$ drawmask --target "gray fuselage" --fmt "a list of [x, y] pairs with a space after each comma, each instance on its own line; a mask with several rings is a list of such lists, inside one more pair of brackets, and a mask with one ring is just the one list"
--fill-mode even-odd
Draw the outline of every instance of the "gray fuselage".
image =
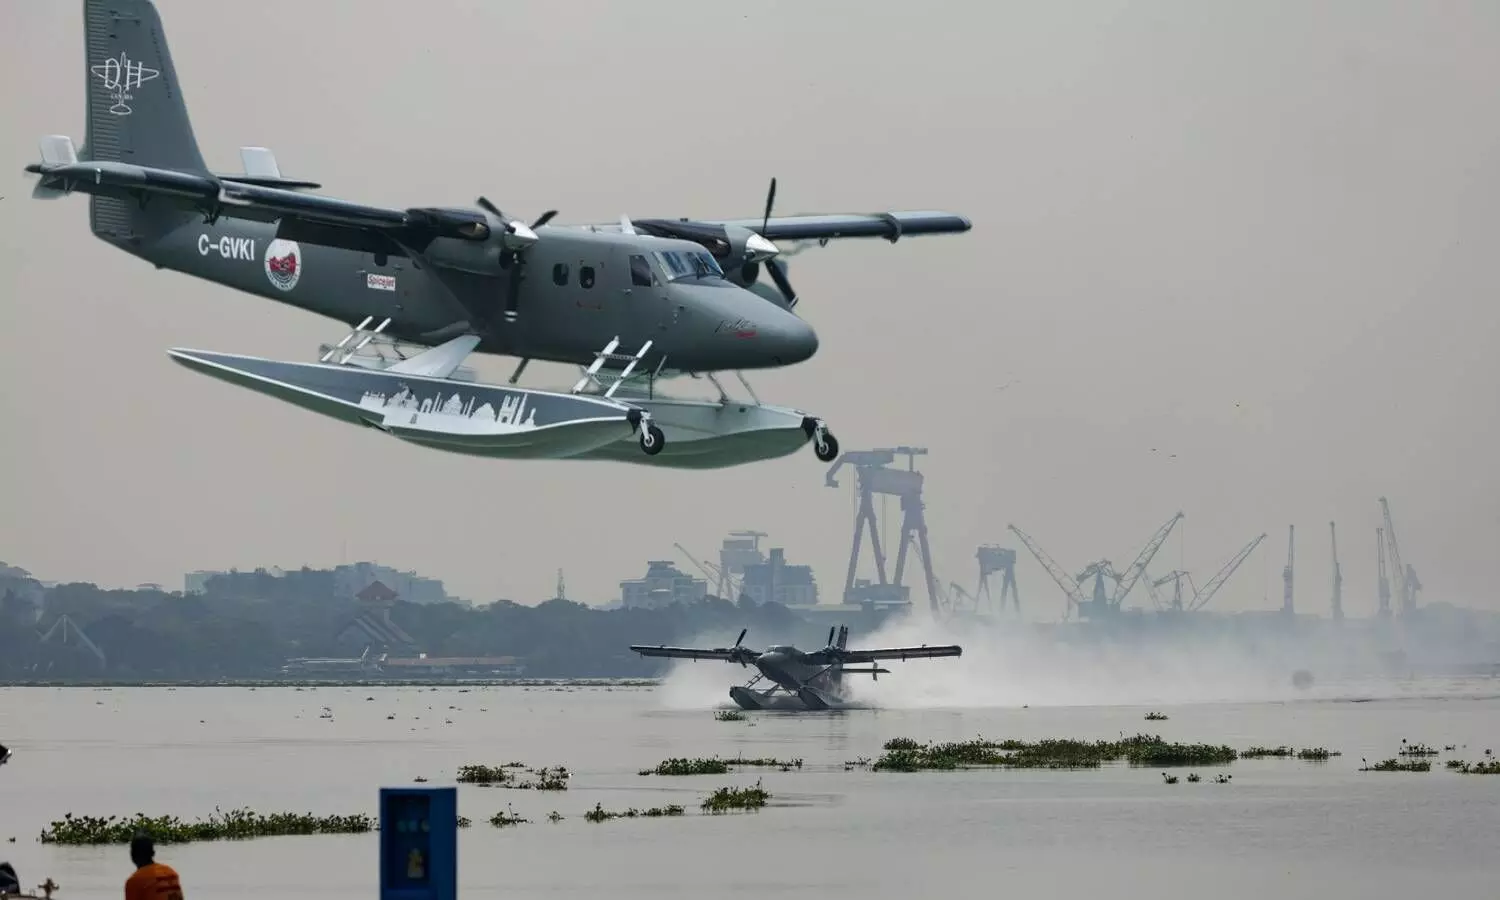
[[[417, 257], [366, 252], [316, 244], [278, 240], [276, 224], [223, 218], [210, 225], [190, 216], [162, 216], [151, 231], [124, 242], [102, 233], [106, 241], [163, 268], [185, 273], [338, 320], [351, 326], [367, 317], [392, 320], [383, 332], [399, 340], [429, 345], [471, 330], [483, 336], [478, 351], [531, 359], [587, 365], [613, 337], [621, 339], [616, 353], [632, 354], [648, 340], [653, 343], [641, 366], [676, 373], [779, 367], [803, 361], [815, 353], [819, 342], [813, 329], [793, 313], [724, 278], [708, 252], [693, 242], [584, 227], [542, 226], [535, 231], [540, 239], [525, 251], [512, 320], [503, 317], [513, 280], [460, 268], [482, 269], [487, 261], [465, 259], [478, 249], [473, 243], [438, 237]], [[464, 309], [491, 308], [496, 314], [486, 323], [471, 322]]]

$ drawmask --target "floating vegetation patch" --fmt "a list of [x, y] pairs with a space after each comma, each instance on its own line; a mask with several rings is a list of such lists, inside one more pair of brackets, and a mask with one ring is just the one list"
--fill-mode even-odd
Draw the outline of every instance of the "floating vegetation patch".
[[591, 822], [598, 823], [617, 818], [680, 816], [685, 814], [684, 806], [674, 804], [663, 807], [654, 807], [643, 810], [631, 808], [621, 811], [604, 810], [601, 804], [596, 804], [596, 807], [585, 814], [585, 819]]
[[754, 786], [746, 788], [722, 787], [716, 790], [702, 802], [701, 808], [710, 813], [720, 813], [736, 810], [758, 809], [765, 806], [771, 794], [762, 787], [759, 779]]
[[1436, 756], [1440, 752], [1436, 749], [1424, 744], [1409, 744], [1403, 739], [1401, 748], [1398, 752], [1399, 756], [1415, 757]]
[[495, 827], [503, 827], [527, 823], [529, 820], [518, 815], [508, 805], [507, 810], [497, 812], [489, 818], [489, 823]]
[[1144, 718], [1148, 721], [1163, 721], [1168, 720], [1168, 716], [1163, 713], [1153, 711], [1148, 713]]
[[1296, 749], [1283, 745], [1275, 748], [1256, 746], [1240, 752], [1240, 757], [1247, 759], [1274, 758], [1295, 758], [1308, 761], [1325, 761], [1332, 757], [1341, 755], [1341, 751], [1331, 751], [1325, 748], [1310, 748]]
[[1452, 766], [1453, 761], [1449, 761], [1449, 766], [1462, 774], [1500, 774], [1500, 760], [1492, 760], [1472, 764], [1460, 762], [1458, 766]]
[[871, 767], [878, 771], [897, 771], [948, 770], [975, 767], [1036, 768], [1066, 769], [1097, 768], [1108, 762], [1124, 761], [1130, 765], [1157, 766], [1221, 764], [1231, 762], [1239, 755], [1228, 746], [1166, 742], [1159, 736], [1141, 734], [1116, 741], [1084, 741], [1068, 739], [1048, 739], [1032, 742], [1016, 740], [994, 741], [980, 738], [968, 741], [921, 745], [909, 738], [892, 739], [885, 744], [885, 752]]
[[1361, 767], [1360, 771], [1377, 771], [1386, 772], [1395, 771], [1428, 772], [1431, 767], [1431, 761], [1424, 759], [1413, 759], [1404, 761], [1397, 758], [1390, 758], [1372, 766], [1367, 763]]
[[1167, 773], [1163, 773], [1164, 782], [1167, 784], [1176, 784], [1179, 780], [1177, 776], [1168, 775]]
[[[512, 762], [501, 766], [475, 765], [464, 765], [459, 768], [456, 779], [459, 783], [468, 783], [486, 787], [497, 787], [517, 789], [554, 790], [567, 790], [570, 773], [564, 766], [530, 768], [519, 762]], [[533, 776], [533, 780], [521, 781], [517, 774], [518, 769]]]
[[742, 721], [746, 719], [745, 714], [738, 710], [727, 709], [715, 711], [715, 719], [719, 721]]
[[734, 767], [749, 767], [778, 768], [784, 771], [802, 768], [803, 760], [800, 758], [784, 760], [773, 758], [750, 758], [738, 757], [733, 759], [715, 758], [699, 758], [695, 759], [677, 758], [665, 760], [653, 769], [645, 769], [638, 771], [641, 776], [651, 775], [678, 776], [716, 774], [727, 774]]
[[464, 828], [471, 827], [472, 823], [472, 820], [465, 816], [459, 815], [456, 823], [458, 828]]
[[184, 843], [197, 841], [245, 839], [259, 837], [297, 835], [362, 833], [375, 830], [376, 819], [366, 814], [319, 816], [308, 813], [259, 814], [244, 808], [225, 812], [217, 808], [211, 816], [192, 822], [186, 822], [174, 816], [149, 817], [139, 813], [132, 817], [110, 816], [106, 818], [68, 814], [42, 831], [39, 840], [43, 843], [75, 845], [127, 844], [137, 832], [146, 832], [158, 843]]
[[1449, 769], [1461, 769], [1467, 765], [1463, 760], [1451, 759], [1445, 762], [1445, 766]]
[[489, 786], [506, 783], [513, 780], [515, 776], [509, 770], [518, 766], [493, 766], [473, 764], [460, 766], [456, 776], [456, 782]]

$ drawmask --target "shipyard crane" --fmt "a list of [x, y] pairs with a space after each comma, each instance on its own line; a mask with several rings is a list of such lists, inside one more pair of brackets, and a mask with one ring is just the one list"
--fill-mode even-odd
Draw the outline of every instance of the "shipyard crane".
[[1332, 587], [1331, 610], [1333, 622], [1343, 622], [1342, 595], [1342, 583], [1343, 579], [1338, 558], [1335, 522], [1330, 521], [1330, 534], [1332, 554]]
[[[698, 569], [704, 574], [708, 581], [717, 584], [717, 593], [720, 598], [736, 602], [743, 593], [743, 587], [738, 578], [721, 567], [699, 560], [682, 545], [674, 542], [674, 547]], [[726, 587], [731, 596], [725, 596]]]
[[1416, 593], [1421, 587], [1415, 571], [1410, 565], [1403, 563], [1387, 499], [1383, 496], [1378, 499], [1383, 514], [1385, 540], [1388, 547], [1391, 574], [1394, 578], [1395, 595], [1399, 603], [1400, 615], [1404, 617], [1413, 614], [1416, 610]]
[[[1123, 602], [1178, 522], [1186, 516], [1179, 511], [1156, 531], [1123, 574], [1115, 573], [1109, 561], [1103, 560], [1088, 567], [1079, 577], [1080, 582], [1091, 576], [1095, 579], [1094, 598], [1091, 608], [1082, 609], [1084, 616], [1096, 616], [1117, 614], [1121, 609]], [[1112, 596], [1104, 597], [1102, 584], [1105, 577], [1111, 577], [1117, 584]], [[1103, 607], [1097, 605], [1101, 599], [1106, 603]]]
[[1378, 603], [1378, 616], [1383, 619], [1388, 619], [1391, 614], [1391, 594], [1390, 581], [1388, 575], [1384, 534], [1384, 528], [1377, 527]]
[[1070, 619], [1075, 609], [1082, 609], [1086, 603], [1076, 581], [1057, 563], [1028, 535], [1012, 523], [1007, 528], [1012, 531], [1064, 593], [1067, 601], [1064, 620]]
[[1294, 525], [1290, 525], [1289, 529], [1287, 561], [1283, 571], [1284, 591], [1284, 599], [1282, 611], [1284, 615], [1291, 617], [1295, 615], [1293, 597], [1294, 575]]
[[[975, 553], [979, 571], [975, 590], [971, 592], [950, 580], [947, 592], [947, 605], [949, 613], [958, 614], [988, 615], [1005, 612], [1007, 596], [1012, 600], [1016, 617], [1020, 615], [1019, 596], [1015, 581], [1014, 570], [1017, 554], [1013, 549], [996, 545], [980, 545]], [[997, 607], [990, 585], [990, 575], [999, 575], [1001, 580], [999, 603]]]
[[[943, 595], [932, 565], [922, 492], [924, 476], [915, 470], [915, 457], [928, 454], [928, 448], [902, 446], [863, 451], [845, 451], [826, 473], [825, 486], [839, 487], [835, 475], [845, 465], [854, 465], [857, 473], [857, 488], [860, 498], [844, 592], [844, 603], [860, 603], [868, 593], [883, 599], [895, 597], [905, 601], [910, 593], [903, 583], [909, 546], [915, 541], [924, 576], [931, 611], [935, 616], [941, 614]], [[886, 575], [886, 554], [880, 544], [874, 501], [876, 495], [896, 496], [900, 500], [902, 515], [899, 542], [893, 577]], [[861, 587], [855, 581], [864, 534], [867, 525], [875, 561], [877, 585]], [[907, 456], [908, 469], [889, 468], [898, 456]]]
[[[981, 596], [996, 612], [1004, 612], [1007, 595], [1011, 598], [1016, 616], [1020, 616], [1019, 595], [1015, 580], [1014, 569], [1017, 556], [1015, 549], [994, 545], [981, 545], [975, 552], [979, 567], [979, 579], [974, 596], [977, 610]], [[998, 607], [995, 606], [991, 595], [989, 577], [997, 574], [1001, 576], [1001, 589]]]
[[[1263, 532], [1239, 550], [1202, 588], [1198, 588], [1188, 572], [1177, 570], [1153, 581], [1148, 579], [1147, 583], [1152, 589], [1151, 594], [1155, 597], [1154, 588], [1170, 582], [1175, 586], [1171, 609], [1175, 612], [1194, 612], [1204, 607], [1264, 539], [1267, 535]], [[1194, 593], [1191, 599], [1184, 603], [1181, 584], [1185, 579]]]
[[[1081, 618], [1104, 618], [1118, 613], [1124, 600], [1176, 525], [1185, 515], [1179, 511], [1151, 537], [1123, 574], [1116, 571], [1109, 560], [1103, 559], [1091, 563], [1075, 576], [1069, 576], [1027, 535], [1013, 525], [1009, 527], [1062, 589], [1069, 603], [1063, 619], [1070, 619], [1076, 608]], [[1093, 579], [1092, 598], [1085, 599], [1079, 585]], [[1114, 582], [1115, 588], [1111, 594], [1105, 586], [1106, 581]]]

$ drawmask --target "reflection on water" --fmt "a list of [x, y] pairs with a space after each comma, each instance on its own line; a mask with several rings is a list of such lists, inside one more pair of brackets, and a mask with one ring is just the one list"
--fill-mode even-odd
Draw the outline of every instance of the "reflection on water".
[[[1143, 707], [906, 708], [819, 714], [751, 714], [742, 722], [717, 722], [707, 708], [680, 709], [652, 688], [382, 688], [0, 689], [0, 738], [16, 755], [0, 772], [0, 839], [17, 837], [0, 848], [30, 886], [51, 875], [68, 898], [117, 897], [130, 867], [125, 847], [58, 848], [34, 842], [42, 827], [64, 813], [205, 815], [216, 806], [325, 813], [375, 812], [378, 786], [449, 782], [464, 763], [565, 765], [575, 774], [566, 793], [462, 787], [459, 810], [477, 823], [460, 838], [461, 881], [465, 895], [650, 898], [774, 892], [785, 898], [992, 897], [999, 893], [1239, 898], [1408, 898], [1415, 893], [1490, 897], [1500, 777], [1453, 775], [1441, 761], [1500, 749], [1500, 683], [1490, 680], [1408, 683], [1400, 697], [1359, 685], [1318, 699], [1160, 706], [1169, 720], [1145, 722]], [[1324, 764], [1281, 759], [1235, 761], [1232, 784], [1215, 784], [1208, 766], [1200, 783], [1164, 784], [1160, 772], [1116, 767], [1084, 772], [1024, 771], [899, 774], [844, 769], [844, 761], [876, 756], [890, 736], [958, 740], [975, 736], [1112, 738], [1143, 731], [1191, 742], [1329, 747], [1344, 754]], [[192, 896], [230, 900], [283, 896], [372, 897], [377, 884], [374, 835], [268, 839], [162, 848]], [[671, 756], [737, 755], [804, 759], [803, 769], [671, 778], [635, 774]], [[703, 817], [697, 803], [714, 788], [760, 779], [774, 796], [760, 812]], [[1361, 760], [1393, 757], [1402, 739], [1458, 749], [1437, 759], [1431, 773], [1360, 773]], [[608, 809], [683, 804], [685, 817], [587, 823], [582, 816], [598, 802]], [[499, 830], [484, 821], [508, 804], [532, 823]]]

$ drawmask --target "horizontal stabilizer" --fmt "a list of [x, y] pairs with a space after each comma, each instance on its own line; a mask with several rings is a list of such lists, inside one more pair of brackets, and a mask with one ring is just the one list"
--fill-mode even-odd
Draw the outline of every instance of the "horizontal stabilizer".
[[321, 184], [316, 182], [286, 178], [282, 175], [273, 152], [267, 148], [259, 147], [241, 147], [240, 153], [244, 170], [244, 174], [219, 174], [218, 177], [224, 180], [264, 187], [280, 188], [288, 190], [321, 188]]
[[45, 165], [72, 165], [78, 163], [78, 157], [75, 145], [71, 137], [64, 135], [49, 135], [42, 138], [39, 143], [42, 160]]
[[252, 177], [276, 180], [281, 180], [282, 176], [274, 154], [270, 149], [262, 147], [241, 147], [240, 154], [245, 174]]

